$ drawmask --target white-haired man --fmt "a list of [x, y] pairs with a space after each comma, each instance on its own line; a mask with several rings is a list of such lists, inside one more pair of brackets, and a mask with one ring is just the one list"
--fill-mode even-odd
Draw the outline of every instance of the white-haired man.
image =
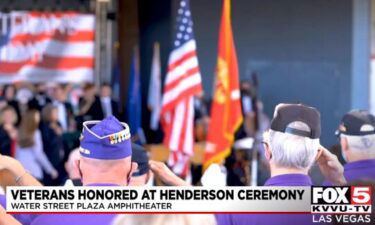
[[341, 149], [343, 157], [347, 163], [344, 166], [344, 176], [348, 182], [355, 181], [366, 181], [375, 180], [375, 117], [367, 111], [361, 110], [353, 110], [345, 115], [342, 119], [337, 134], [340, 139]]
[[[269, 131], [265, 133], [265, 142], [264, 140], [266, 158], [269, 162], [271, 174], [271, 178], [266, 181], [265, 186], [312, 186], [312, 181], [308, 175], [308, 171], [314, 162], [318, 163], [322, 172], [328, 180], [337, 185], [341, 185], [346, 183], [343, 173], [343, 169], [336, 157], [320, 146], [319, 138], [321, 133], [320, 116], [319, 112], [314, 108], [299, 104], [279, 104], [275, 109], [274, 117], [271, 123], [271, 127]], [[219, 225], [229, 224], [234, 225], [241, 225], [286, 224], [300, 224], [298, 225], [312, 224], [312, 219], [311, 215], [296, 215], [274, 214], [270, 215], [244, 214], [222, 214], [217, 216]]]

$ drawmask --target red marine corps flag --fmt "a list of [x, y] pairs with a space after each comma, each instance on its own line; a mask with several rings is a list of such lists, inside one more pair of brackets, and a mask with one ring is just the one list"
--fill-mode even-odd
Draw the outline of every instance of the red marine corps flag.
[[239, 75], [236, 55], [232, 32], [230, 17], [230, 0], [224, 0], [219, 38], [218, 58], [216, 75], [215, 88], [211, 110], [211, 118], [208, 132], [206, 150], [204, 160], [204, 168], [206, 168], [212, 163], [218, 163], [225, 159], [230, 153], [231, 146], [233, 142], [235, 132], [238, 128], [242, 121], [242, 116], [240, 100], [239, 81]]
[[175, 173], [184, 177], [187, 175], [190, 157], [193, 153], [194, 143], [194, 137], [193, 133], [194, 119], [193, 96], [202, 92], [201, 79], [196, 52], [196, 45], [193, 33], [193, 26], [189, 4], [189, 0], [181, 0], [179, 4], [173, 49], [169, 57], [169, 62], [167, 75], [165, 81], [162, 100], [161, 120], [165, 135], [164, 140], [164, 144], [170, 149], [169, 164]]

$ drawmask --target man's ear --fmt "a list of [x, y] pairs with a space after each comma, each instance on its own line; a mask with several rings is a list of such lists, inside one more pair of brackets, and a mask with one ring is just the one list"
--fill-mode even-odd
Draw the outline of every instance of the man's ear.
[[78, 159], [76, 160], [74, 160], [73, 163], [73, 172], [72, 177], [73, 175], [72, 179], [81, 179], [82, 177], [82, 173], [80, 167], [80, 160]]
[[346, 162], [347, 160], [348, 159], [350, 154], [349, 154], [350, 152], [349, 151], [350, 149], [347, 137], [340, 137], [341, 152], [343, 157]]
[[131, 165], [131, 169], [129, 173], [129, 176], [127, 177], [131, 177], [134, 172], [138, 169], [138, 164], [136, 162], [132, 162]]
[[349, 149], [348, 139], [345, 137], [340, 137], [340, 141], [341, 149], [343, 152], [347, 152]]
[[272, 153], [268, 143], [264, 143], [263, 146], [264, 144], [265, 154], [265, 158], [269, 161], [270, 161], [272, 157]]

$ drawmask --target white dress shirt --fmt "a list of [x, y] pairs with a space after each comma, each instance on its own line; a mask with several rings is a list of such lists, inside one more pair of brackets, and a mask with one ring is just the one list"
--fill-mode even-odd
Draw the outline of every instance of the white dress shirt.
[[105, 118], [106, 117], [113, 115], [111, 103], [111, 98], [109, 97], [101, 97], [100, 100], [101, 100], [101, 104], [104, 114]]
[[66, 108], [65, 107], [64, 103], [56, 101], [55, 100], [54, 104], [58, 109], [58, 120], [61, 126], [63, 131], [67, 131], [68, 129], [67, 112]]

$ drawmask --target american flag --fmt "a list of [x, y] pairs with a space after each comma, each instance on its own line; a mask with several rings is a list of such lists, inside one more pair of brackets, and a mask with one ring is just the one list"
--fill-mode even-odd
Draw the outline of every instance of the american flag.
[[94, 15], [87, 14], [83, 14], [76, 12], [52, 12], [20, 11], [15, 11], [8, 13], [0, 13], [0, 82], [12, 82], [22, 80], [37, 82], [45, 81], [72, 82], [91, 81], [93, 77], [94, 61], [95, 19]]
[[188, 0], [181, 0], [179, 5], [175, 30], [175, 36], [173, 45], [173, 49], [169, 57], [169, 62], [167, 75], [165, 81], [162, 102], [162, 108], [161, 112], [162, 118], [162, 123], [165, 135], [164, 144], [170, 149], [169, 164], [172, 168], [174, 172], [182, 176], [186, 176], [188, 172], [189, 158], [193, 154], [194, 142], [194, 137], [193, 133], [194, 121], [193, 96], [202, 91], [201, 78], [196, 51], [196, 43], [194, 38], [192, 18]]

